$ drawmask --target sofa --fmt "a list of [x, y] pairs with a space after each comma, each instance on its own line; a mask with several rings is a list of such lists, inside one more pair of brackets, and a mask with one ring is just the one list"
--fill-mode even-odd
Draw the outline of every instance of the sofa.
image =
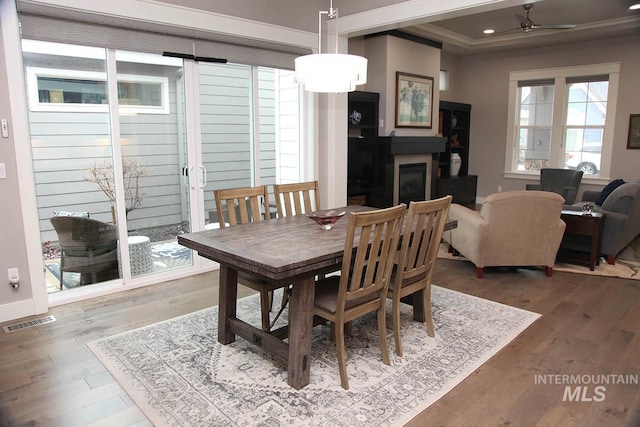
[[[614, 189], [606, 198], [600, 207], [595, 203], [601, 192], [589, 190], [584, 191], [581, 202], [565, 207], [569, 209], [581, 210], [585, 202], [592, 203], [594, 212], [601, 212], [606, 214], [603, 227], [602, 238], [601, 255], [606, 256], [608, 264], [614, 264], [616, 256], [631, 242], [640, 234], [640, 179], [633, 182], [627, 182]], [[570, 240], [562, 245], [574, 250], [589, 251], [588, 245], [578, 240]]]
[[450, 245], [450, 249], [463, 255], [476, 266], [476, 276], [482, 279], [484, 267], [495, 266], [545, 266], [547, 276], [551, 276], [556, 257], [566, 226], [560, 217], [565, 199], [557, 193], [545, 191], [525, 190], [491, 194], [486, 198], [478, 212], [458, 204], [451, 204], [448, 218], [458, 221], [457, 228], [443, 233], [443, 240]]

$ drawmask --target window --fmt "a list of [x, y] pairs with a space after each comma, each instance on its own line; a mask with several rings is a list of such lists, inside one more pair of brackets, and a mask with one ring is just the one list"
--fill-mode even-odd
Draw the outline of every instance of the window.
[[[106, 73], [99, 72], [27, 67], [27, 74], [29, 94], [29, 103], [31, 111], [48, 111], [103, 112], [108, 111], [108, 99]], [[169, 114], [168, 93], [168, 78], [159, 76], [122, 75], [118, 74], [118, 99], [121, 112], [161, 114]]]
[[439, 77], [439, 90], [442, 91], [447, 91], [449, 86], [448, 77], [448, 70], [440, 70]]
[[613, 141], [613, 119], [615, 115], [619, 70], [619, 63], [524, 72], [511, 72], [510, 77], [510, 108], [508, 128], [512, 130], [507, 136], [505, 171], [514, 174], [537, 174], [542, 167], [577, 169], [583, 170], [585, 176], [608, 179]]

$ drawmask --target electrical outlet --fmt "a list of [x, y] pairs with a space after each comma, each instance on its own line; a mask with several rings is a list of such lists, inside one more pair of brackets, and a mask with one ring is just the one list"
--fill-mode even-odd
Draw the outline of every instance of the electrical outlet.
[[500, 184], [497, 188], [498, 193], [499, 192], [502, 192], [502, 187]]

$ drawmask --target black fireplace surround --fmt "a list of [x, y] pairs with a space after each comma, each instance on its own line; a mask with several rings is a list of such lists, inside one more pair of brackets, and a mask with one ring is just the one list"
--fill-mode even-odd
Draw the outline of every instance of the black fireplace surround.
[[[431, 176], [430, 181], [431, 185], [430, 194], [436, 194], [435, 185], [437, 181], [438, 158], [439, 153], [445, 151], [446, 137], [426, 137], [353, 137], [348, 140], [348, 172], [347, 197], [352, 198], [365, 197], [365, 205], [382, 208], [393, 206], [394, 174], [394, 156], [401, 155], [431, 154], [432, 162], [426, 169]], [[408, 199], [400, 201], [408, 204]], [[423, 197], [416, 200], [425, 199]]]

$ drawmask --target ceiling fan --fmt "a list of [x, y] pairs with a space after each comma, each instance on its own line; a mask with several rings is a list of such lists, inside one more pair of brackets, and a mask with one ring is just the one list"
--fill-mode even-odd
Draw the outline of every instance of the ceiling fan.
[[530, 32], [534, 30], [542, 29], [561, 30], [574, 28], [577, 25], [571, 24], [559, 24], [543, 25], [534, 23], [530, 18], [529, 14], [534, 5], [530, 3], [528, 4], [524, 4], [523, 7], [526, 13], [526, 16], [516, 15], [520, 22], [520, 29], [524, 32]]

